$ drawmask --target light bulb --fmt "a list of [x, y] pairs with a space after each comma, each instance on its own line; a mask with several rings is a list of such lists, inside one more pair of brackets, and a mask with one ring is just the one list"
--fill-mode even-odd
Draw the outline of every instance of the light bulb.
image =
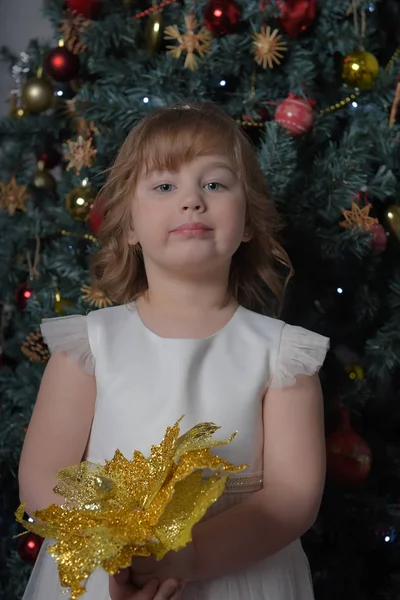
[[143, 103], [145, 103], [145, 104], [149, 103], [149, 99], [148, 97], [144, 97], [143, 99]]
[[222, 79], [219, 83], [220, 86], [225, 86], [226, 84], [226, 80]]
[[337, 293], [340, 294], [342, 294], [343, 293], [343, 289], [339, 287], [337, 289]]

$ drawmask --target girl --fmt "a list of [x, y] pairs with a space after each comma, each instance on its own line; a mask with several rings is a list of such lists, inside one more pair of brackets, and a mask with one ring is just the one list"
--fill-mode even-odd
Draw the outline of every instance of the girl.
[[[101, 248], [93, 264], [93, 281], [119, 305], [78, 316], [45, 320], [41, 330], [52, 352], [42, 382], [21, 457], [19, 476], [21, 498], [32, 511], [63, 500], [52, 493], [57, 471], [85, 459], [99, 463], [111, 458], [118, 447], [129, 458], [135, 448], [148, 455], [151, 443], [163, 437], [165, 429], [184, 413], [183, 430], [207, 420], [222, 426], [222, 436], [238, 431], [235, 441], [217, 452], [232, 463], [249, 465], [247, 471], [230, 478], [224, 495], [193, 532], [193, 543], [179, 553], [171, 553], [158, 563], [150, 559], [133, 559], [131, 570], [112, 580], [110, 591], [107, 573], [99, 570], [90, 578], [84, 600], [118, 600], [156, 577], [160, 582], [172, 577], [181, 582], [183, 600], [312, 600], [313, 594], [308, 564], [298, 538], [312, 526], [319, 508], [325, 473], [322, 396], [317, 374], [329, 346], [326, 338], [265, 315], [267, 296], [281, 304], [284, 288], [282, 267], [292, 270], [287, 255], [275, 239], [279, 222], [251, 144], [228, 116], [211, 105], [199, 104], [160, 109], [143, 120], [127, 137], [112, 168], [104, 193], [104, 219], [99, 238]], [[23, 600], [62, 600], [55, 564], [44, 551], [45, 543]]]

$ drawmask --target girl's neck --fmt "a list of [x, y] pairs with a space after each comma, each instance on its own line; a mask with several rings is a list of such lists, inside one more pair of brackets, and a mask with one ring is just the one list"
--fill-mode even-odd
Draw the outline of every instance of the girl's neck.
[[219, 282], [202, 281], [182, 282], [169, 278], [168, 281], [149, 282], [149, 290], [136, 301], [137, 310], [143, 322], [148, 328], [162, 337], [171, 338], [201, 338], [210, 336], [225, 326], [233, 316], [238, 306], [238, 302], [227, 293], [227, 285], [223, 285]]
[[169, 274], [160, 273], [148, 275], [148, 290], [138, 301], [139, 305], [146, 306], [159, 312], [183, 315], [181, 314], [191, 315], [224, 309], [229, 305], [238, 305], [229, 292], [229, 273], [220, 273], [205, 277], [198, 276], [191, 279], [187, 278], [179, 278]]

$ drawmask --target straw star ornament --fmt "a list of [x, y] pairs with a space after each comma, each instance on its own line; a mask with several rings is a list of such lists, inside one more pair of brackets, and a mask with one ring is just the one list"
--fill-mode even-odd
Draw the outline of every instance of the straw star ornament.
[[9, 216], [13, 216], [17, 210], [26, 211], [26, 201], [30, 195], [26, 193], [28, 185], [19, 185], [16, 181], [16, 179], [14, 175], [9, 182], [0, 181], [0, 209], [7, 209]]
[[77, 141], [67, 140], [67, 147], [64, 156], [69, 162], [67, 167], [67, 171], [74, 167], [77, 175], [78, 175], [83, 167], [87, 167], [89, 168], [92, 166], [97, 153], [97, 150], [92, 147], [92, 138], [85, 139], [82, 135], [78, 135]]
[[212, 35], [205, 27], [201, 27], [198, 31], [194, 31], [200, 26], [198, 22], [193, 15], [187, 15], [185, 18], [186, 31], [181, 33], [177, 25], [168, 26], [164, 31], [166, 40], [175, 40], [178, 45], [168, 45], [167, 48], [170, 53], [175, 59], [179, 59], [183, 53], [186, 53], [186, 58], [183, 66], [193, 71], [198, 68], [198, 59], [195, 52], [201, 57], [210, 52], [211, 48], [210, 43], [212, 39]]
[[113, 303], [107, 296], [103, 291], [94, 288], [86, 284], [81, 287], [82, 296], [82, 300], [91, 306], [98, 308], [105, 308], [112, 305]]
[[339, 223], [341, 227], [348, 229], [353, 229], [358, 228], [364, 231], [369, 231], [374, 224], [378, 222], [378, 220], [369, 216], [371, 208], [371, 204], [367, 204], [366, 206], [362, 207], [358, 206], [355, 202], [352, 202], [352, 206], [351, 210], [344, 209], [342, 212], [344, 220]]
[[263, 26], [260, 32], [255, 32], [253, 35], [253, 49], [255, 61], [265, 69], [268, 67], [272, 69], [274, 67], [274, 63], [280, 66], [281, 60], [285, 56], [281, 53], [287, 50], [287, 44], [283, 41], [278, 29], [272, 31], [270, 26]]

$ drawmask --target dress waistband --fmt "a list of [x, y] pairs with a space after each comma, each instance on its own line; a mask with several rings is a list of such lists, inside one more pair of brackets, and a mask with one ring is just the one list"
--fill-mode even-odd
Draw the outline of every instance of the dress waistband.
[[228, 477], [224, 493], [246, 493], [258, 491], [263, 488], [263, 475], [262, 471], [257, 473], [253, 473], [246, 475], [234, 476]]

